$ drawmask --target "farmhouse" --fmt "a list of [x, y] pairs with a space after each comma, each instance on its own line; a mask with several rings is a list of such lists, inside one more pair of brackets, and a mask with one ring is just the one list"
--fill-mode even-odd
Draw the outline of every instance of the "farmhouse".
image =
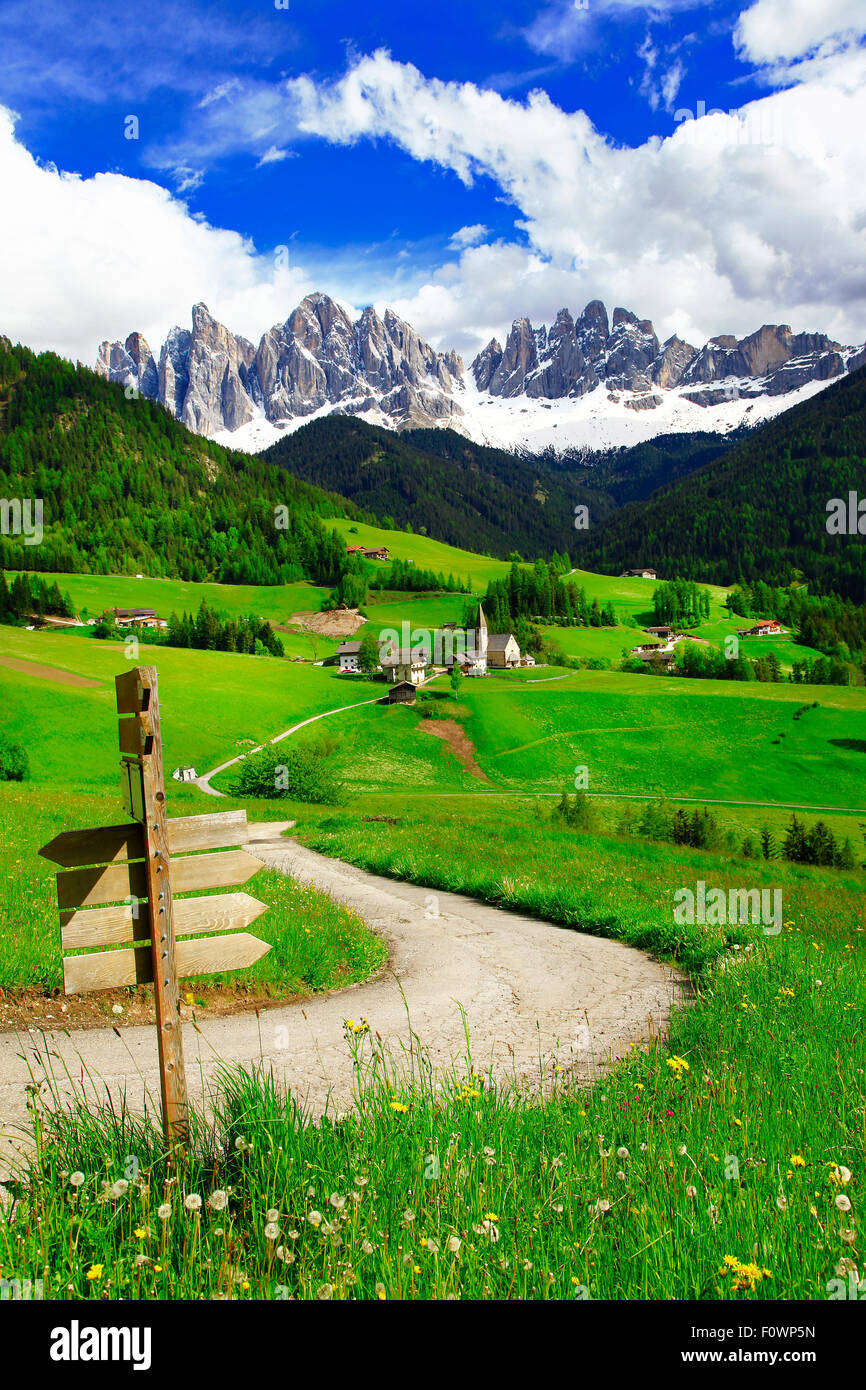
[[754, 626], [750, 628], [738, 631], [738, 636], [742, 637], [751, 636], [758, 636], [777, 635], [781, 633], [781, 626], [778, 620], [772, 619], [767, 620], [757, 620]]
[[389, 559], [389, 552], [388, 547], [381, 547], [369, 549], [365, 548], [363, 551], [365, 558], [385, 561]]
[[620, 577], [641, 577], [651, 579], [657, 579], [657, 573], [654, 569], [648, 568], [640, 568], [627, 569]]
[[339, 645], [337, 651], [341, 673], [358, 673], [360, 669], [359, 664], [359, 656], [362, 642], [356, 641], [354, 642], [345, 642]]
[[650, 626], [642, 629], [647, 633], [655, 637], [664, 642], [668, 642], [672, 640], [676, 634], [671, 626], [667, 625], [658, 625], [656, 626]]
[[159, 618], [155, 610], [148, 608], [116, 608], [104, 610], [103, 617], [107, 622], [113, 618], [114, 626], [125, 627], [137, 626], [145, 628], [167, 628], [166, 620]]
[[511, 632], [504, 634], [492, 634], [488, 635], [487, 654], [488, 668], [501, 669], [515, 669], [521, 664], [521, 652], [515, 637]]
[[392, 647], [383, 649], [380, 654], [380, 663], [393, 685], [407, 682], [416, 687], [424, 683], [430, 663], [428, 654], [420, 648], [399, 648]]
[[672, 650], [656, 647], [652, 649], [636, 649], [636, 653], [643, 662], [652, 668], [670, 670], [675, 666], [675, 655]]
[[346, 554], [359, 554], [365, 552], [365, 547], [360, 545], [356, 545], [352, 546], [346, 546]]

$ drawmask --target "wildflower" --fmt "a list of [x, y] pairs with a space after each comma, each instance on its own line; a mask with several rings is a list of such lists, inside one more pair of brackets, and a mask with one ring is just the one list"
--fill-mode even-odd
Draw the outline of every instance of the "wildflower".
[[275, 1222], [268, 1222], [264, 1228], [264, 1234], [267, 1241], [275, 1241], [279, 1234], [279, 1225]]
[[236, 1151], [242, 1152], [247, 1149], [248, 1146], [246, 1141], [242, 1136], [238, 1136], [233, 1143]]
[[295, 1255], [287, 1249], [284, 1245], [281, 1245], [276, 1248], [276, 1255], [283, 1263], [290, 1264], [295, 1262]]
[[362, 1243], [361, 1247], [363, 1254], [369, 1255], [374, 1252], [374, 1245], [366, 1238]]
[[629, 1154], [629, 1150], [624, 1146], [617, 1149], [616, 1154], [617, 1158], [621, 1160], [627, 1159], [630, 1155]]
[[221, 1211], [225, 1209], [228, 1201], [228, 1197], [225, 1190], [214, 1190], [208, 1198], [208, 1206], [215, 1211]]
[[83, 1172], [76, 1170], [69, 1177], [70, 1186], [77, 1189], [79, 1187], [85, 1182], [85, 1175]]
[[202, 1204], [202, 1200], [199, 1194], [193, 1193], [188, 1193], [184, 1199], [184, 1205], [187, 1210], [194, 1211], [200, 1210]]
[[365, 1186], [369, 1181], [369, 1177], [360, 1175], [355, 1177], [354, 1181], [356, 1186], [361, 1187]]
[[185, 1001], [187, 1005], [192, 1005], [194, 1002], [194, 997], [193, 993], [188, 991], [185, 995]]
[[399, 1102], [395, 1099], [390, 1102], [390, 1108], [396, 1113], [408, 1113], [408, 1106]]
[[163, 1203], [158, 1207], [157, 1214], [158, 1218], [162, 1221], [168, 1220], [171, 1214], [171, 1207], [170, 1203]]
[[595, 1204], [595, 1212], [598, 1214], [605, 1214], [610, 1208], [610, 1202], [606, 1199], [598, 1199]]
[[142, 1240], [146, 1238], [149, 1234], [149, 1229], [142, 1227], [136, 1227], [133, 1233], [137, 1239]]
[[149, 1258], [143, 1253], [138, 1253], [135, 1257], [134, 1264], [136, 1268], [141, 1268], [149, 1262]]
[[435, 1240], [428, 1238], [426, 1243], [428, 1254], [439, 1254], [439, 1245]]
[[410, 1208], [406, 1208], [403, 1213], [403, 1224], [409, 1224], [415, 1220], [415, 1214]]
[[330, 1195], [329, 1204], [337, 1210], [342, 1210], [345, 1206], [346, 1198], [335, 1192]]
[[621, 1170], [616, 1173], [616, 1180], [625, 1181], [626, 1174]]
[[323, 1218], [321, 1213], [316, 1210], [311, 1210], [307, 1216], [307, 1220], [313, 1227], [319, 1227], [322, 1223]]
[[119, 1198], [123, 1196], [128, 1192], [129, 1184], [126, 1179], [118, 1179], [110, 1186], [110, 1196], [114, 1198]]
[[852, 1273], [855, 1275], [855, 1284], [860, 1284], [859, 1271], [854, 1260], [849, 1257], [842, 1257], [835, 1268], [835, 1273], [837, 1277], [842, 1278]]
[[835, 1185], [846, 1185], [851, 1179], [851, 1173], [849, 1169], [842, 1165], [834, 1165], [828, 1179]]
[[494, 1222], [499, 1220], [498, 1214], [489, 1212], [484, 1214], [484, 1220]]
[[[495, 1150], [488, 1146], [484, 1146], [483, 1153], [485, 1157], [495, 1157]], [[554, 1166], [558, 1165], [559, 1160], [554, 1160]]]
[[266, 1222], [275, 1222], [279, 1220], [279, 1210], [272, 1208], [266, 1212]]
[[856, 1238], [856, 1229], [852, 1227], [848, 1228], [841, 1228], [840, 1235], [842, 1242], [848, 1244], [853, 1244]]
[[678, 1148], [678, 1152], [679, 1156], [685, 1156], [687, 1153], [687, 1148], [686, 1144], [681, 1144]]
[[318, 1288], [316, 1296], [320, 1300], [329, 1300], [333, 1293], [333, 1285], [325, 1283]]
[[533, 1266], [531, 1261], [526, 1258], [523, 1262], [523, 1268], [524, 1272], [531, 1272]]
[[788, 1201], [784, 1194], [779, 1194], [776, 1200], [776, 1204], [780, 1211], [786, 1211], [788, 1206]]
[[98, 1280], [102, 1277], [104, 1268], [103, 1264], [93, 1264], [87, 1272], [86, 1277], [91, 1282]]
[[688, 1198], [694, 1198], [697, 1194], [697, 1188], [693, 1185], [689, 1185], [686, 1189], [686, 1194]]
[[793, 1169], [799, 1167], [801, 1168], [806, 1166], [805, 1160], [800, 1154], [792, 1154], [790, 1161]]
[[688, 1072], [690, 1069], [688, 1062], [684, 1059], [675, 1055], [666, 1059], [666, 1063], [677, 1078], [680, 1078], [684, 1072]]
[[383, 1283], [377, 1283], [375, 1286], [375, 1290], [377, 1297], [380, 1301], [384, 1301], [387, 1297], [385, 1287]]
[[461, 1240], [455, 1235], [451, 1235], [447, 1242], [447, 1247], [450, 1253], [456, 1254], [459, 1250], [461, 1245]]
[[835, 1206], [841, 1211], [847, 1212], [851, 1210], [851, 1203], [849, 1198], [844, 1194], [838, 1194], [835, 1199]]
[[115, 1015], [122, 1015], [124, 1011], [122, 1005], [118, 1004], [114, 1004], [112, 1007], [112, 1013]]

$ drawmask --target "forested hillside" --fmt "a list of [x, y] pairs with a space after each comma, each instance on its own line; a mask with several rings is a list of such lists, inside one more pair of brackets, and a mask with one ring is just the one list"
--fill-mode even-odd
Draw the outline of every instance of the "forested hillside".
[[260, 458], [280, 464], [295, 476], [336, 491], [378, 515], [450, 544], [504, 558], [516, 550], [527, 559], [547, 557], [572, 545], [575, 505], [586, 505], [595, 525], [632, 497], [644, 497], [663, 482], [720, 455], [728, 445], [714, 435], [671, 436], [632, 449], [559, 458], [551, 453], [535, 458], [477, 444], [450, 429], [415, 429], [398, 435], [353, 417], [331, 416], [310, 423], [265, 451]]
[[42, 500], [44, 536], [40, 544], [26, 544], [23, 536], [0, 535], [0, 568], [99, 573], [145, 573], [151, 576], [239, 583], [280, 583], [309, 578], [324, 584], [336, 583], [345, 565], [345, 545], [326, 527], [327, 517], [360, 515], [354, 506], [255, 459], [190, 433], [159, 405], [144, 398], [127, 399], [122, 387], [50, 353], [37, 354], [0, 338], [0, 498]]
[[658, 491], [646, 502], [632, 504], [590, 531], [577, 534], [573, 550], [581, 567], [611, 573], [642, 564], [654, 566], [661, 574], [726, 584], [759, 580], [782, 587], [804, 577], [814, 592], [838, 594], [862, 605], [866, 600], [866, 535], [829, 535], [827, 503], [855, 491], [860, 499], [866, 498], [866, 369], [860, 369], [762, 427], [709, 466]]

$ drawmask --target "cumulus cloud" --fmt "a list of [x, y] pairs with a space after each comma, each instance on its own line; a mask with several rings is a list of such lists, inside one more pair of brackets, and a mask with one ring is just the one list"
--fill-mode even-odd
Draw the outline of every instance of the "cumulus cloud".
[[789, 321], [799, 329], [824, 329], [850, 341], [861, 340], [866, 324], [866, 276], [861, 268], [866, 209], [866, 161], [859, 132], [864, 127], [866, 53], [848, 54], [843, 70], [827, 65], [812, 81], [767, 96], [733, 114], [713, 114], [683, 123], [669, 139], [652, 138], [639, 148], [617, 148], [595, 129], [585, 112], [564, 113], [540, 90], [517, 102], [467, 83], [441, 82], [381, 51], [360, 59], [338, 81], [322, 84], [304, 76], [287, 84], [297, 129], [336, 143], [387, 137], [415, 158], [450, 170], [467, 185], [486, 174], [519, 211], [527, 246], [471, 247], [399, 304], [420, 330], [445, 343], [450, 331], [502, 329], [513, 313], [540, 312], [549, 317], [563, 302], [574, 308], [596, 295], [655, 318], [663, 333], [677, 331], [702, 340], [716, 331], [748, 332], [766, 321]]
[[236, 331], [256, 339], [265, 327], [285, 318], [287, 310], [314, 287], [302, 268], [283, 265], [284, 257], [258, 256], [252, 244], [233, 231], [215, 228], [192, 216], [183, 202], [152, 182], [104, 172], [88, 179], [38, 164], [15, 137], [13, 114], [0, 106], [0, 178], [7, 214], [3, 220], [0, 266], [0, 331], [37, 349], [51, 349], [92, 364], [99, 340], [126, 336], [133, 328], [142, 331], [156, 350], [173, 322], [188, 323], [191, 304], [199, 299]]
[[866, 34], [866, 8], [861, 0], [758, 0], [740, 16], [735, 33], [735, 38], [742, 55], [758, 64], [797, 59], [822, 47], [844, 45]]
[[461, 250], [479, 244], [488, 235], [489, 229], [483, 224], [474, 224], [469, 226], [464, 226], [454, 233], [450, 240], [449, 245], [451, 249]]

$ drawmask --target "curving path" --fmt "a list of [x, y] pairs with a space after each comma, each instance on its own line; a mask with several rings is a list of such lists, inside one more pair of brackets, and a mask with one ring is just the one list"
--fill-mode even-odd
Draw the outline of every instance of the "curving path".
[[[368, 983], [262, 1013], [192, 1021], [184, 1025], [185, 1060], [191, 1095], [199, 1098], [221, 1062], [266, 1062], [319, 1114], [328, 1103], [340, 1111], [352, 1105], [352, 1071], [343, 1028], [344, 1019], [366, 1017], [398, 1059], [409, 1059], [410, 1024], [440, 1074], [455, 1059], [465, 1076], [464, 1011], [475, 1069], [533, 1084], [550, 1082], [555, 1065], [586, 1079], [627, 1050], [629, 1043], [665, 1027], [678, 982], [671, 969], [622, 944], [566, 930], [457, 895], [384, 879], [281, 838], [285, 823], [252, 824], [249, 849], [269, 866], [316, 886], [358, 912], [389, 943], [390, 968]], [[30, 1079], [25, 1059], [47, 1045], [55, 1074], [98, 1076], [115, 1098], [124, 1093], [136, 1110], [158, 1094], [156, 1042], [152, 1025], [61, 1034], [0, 1035], [0, 1171], [8, 1164], [26, 1108], [24, 1087]]]

